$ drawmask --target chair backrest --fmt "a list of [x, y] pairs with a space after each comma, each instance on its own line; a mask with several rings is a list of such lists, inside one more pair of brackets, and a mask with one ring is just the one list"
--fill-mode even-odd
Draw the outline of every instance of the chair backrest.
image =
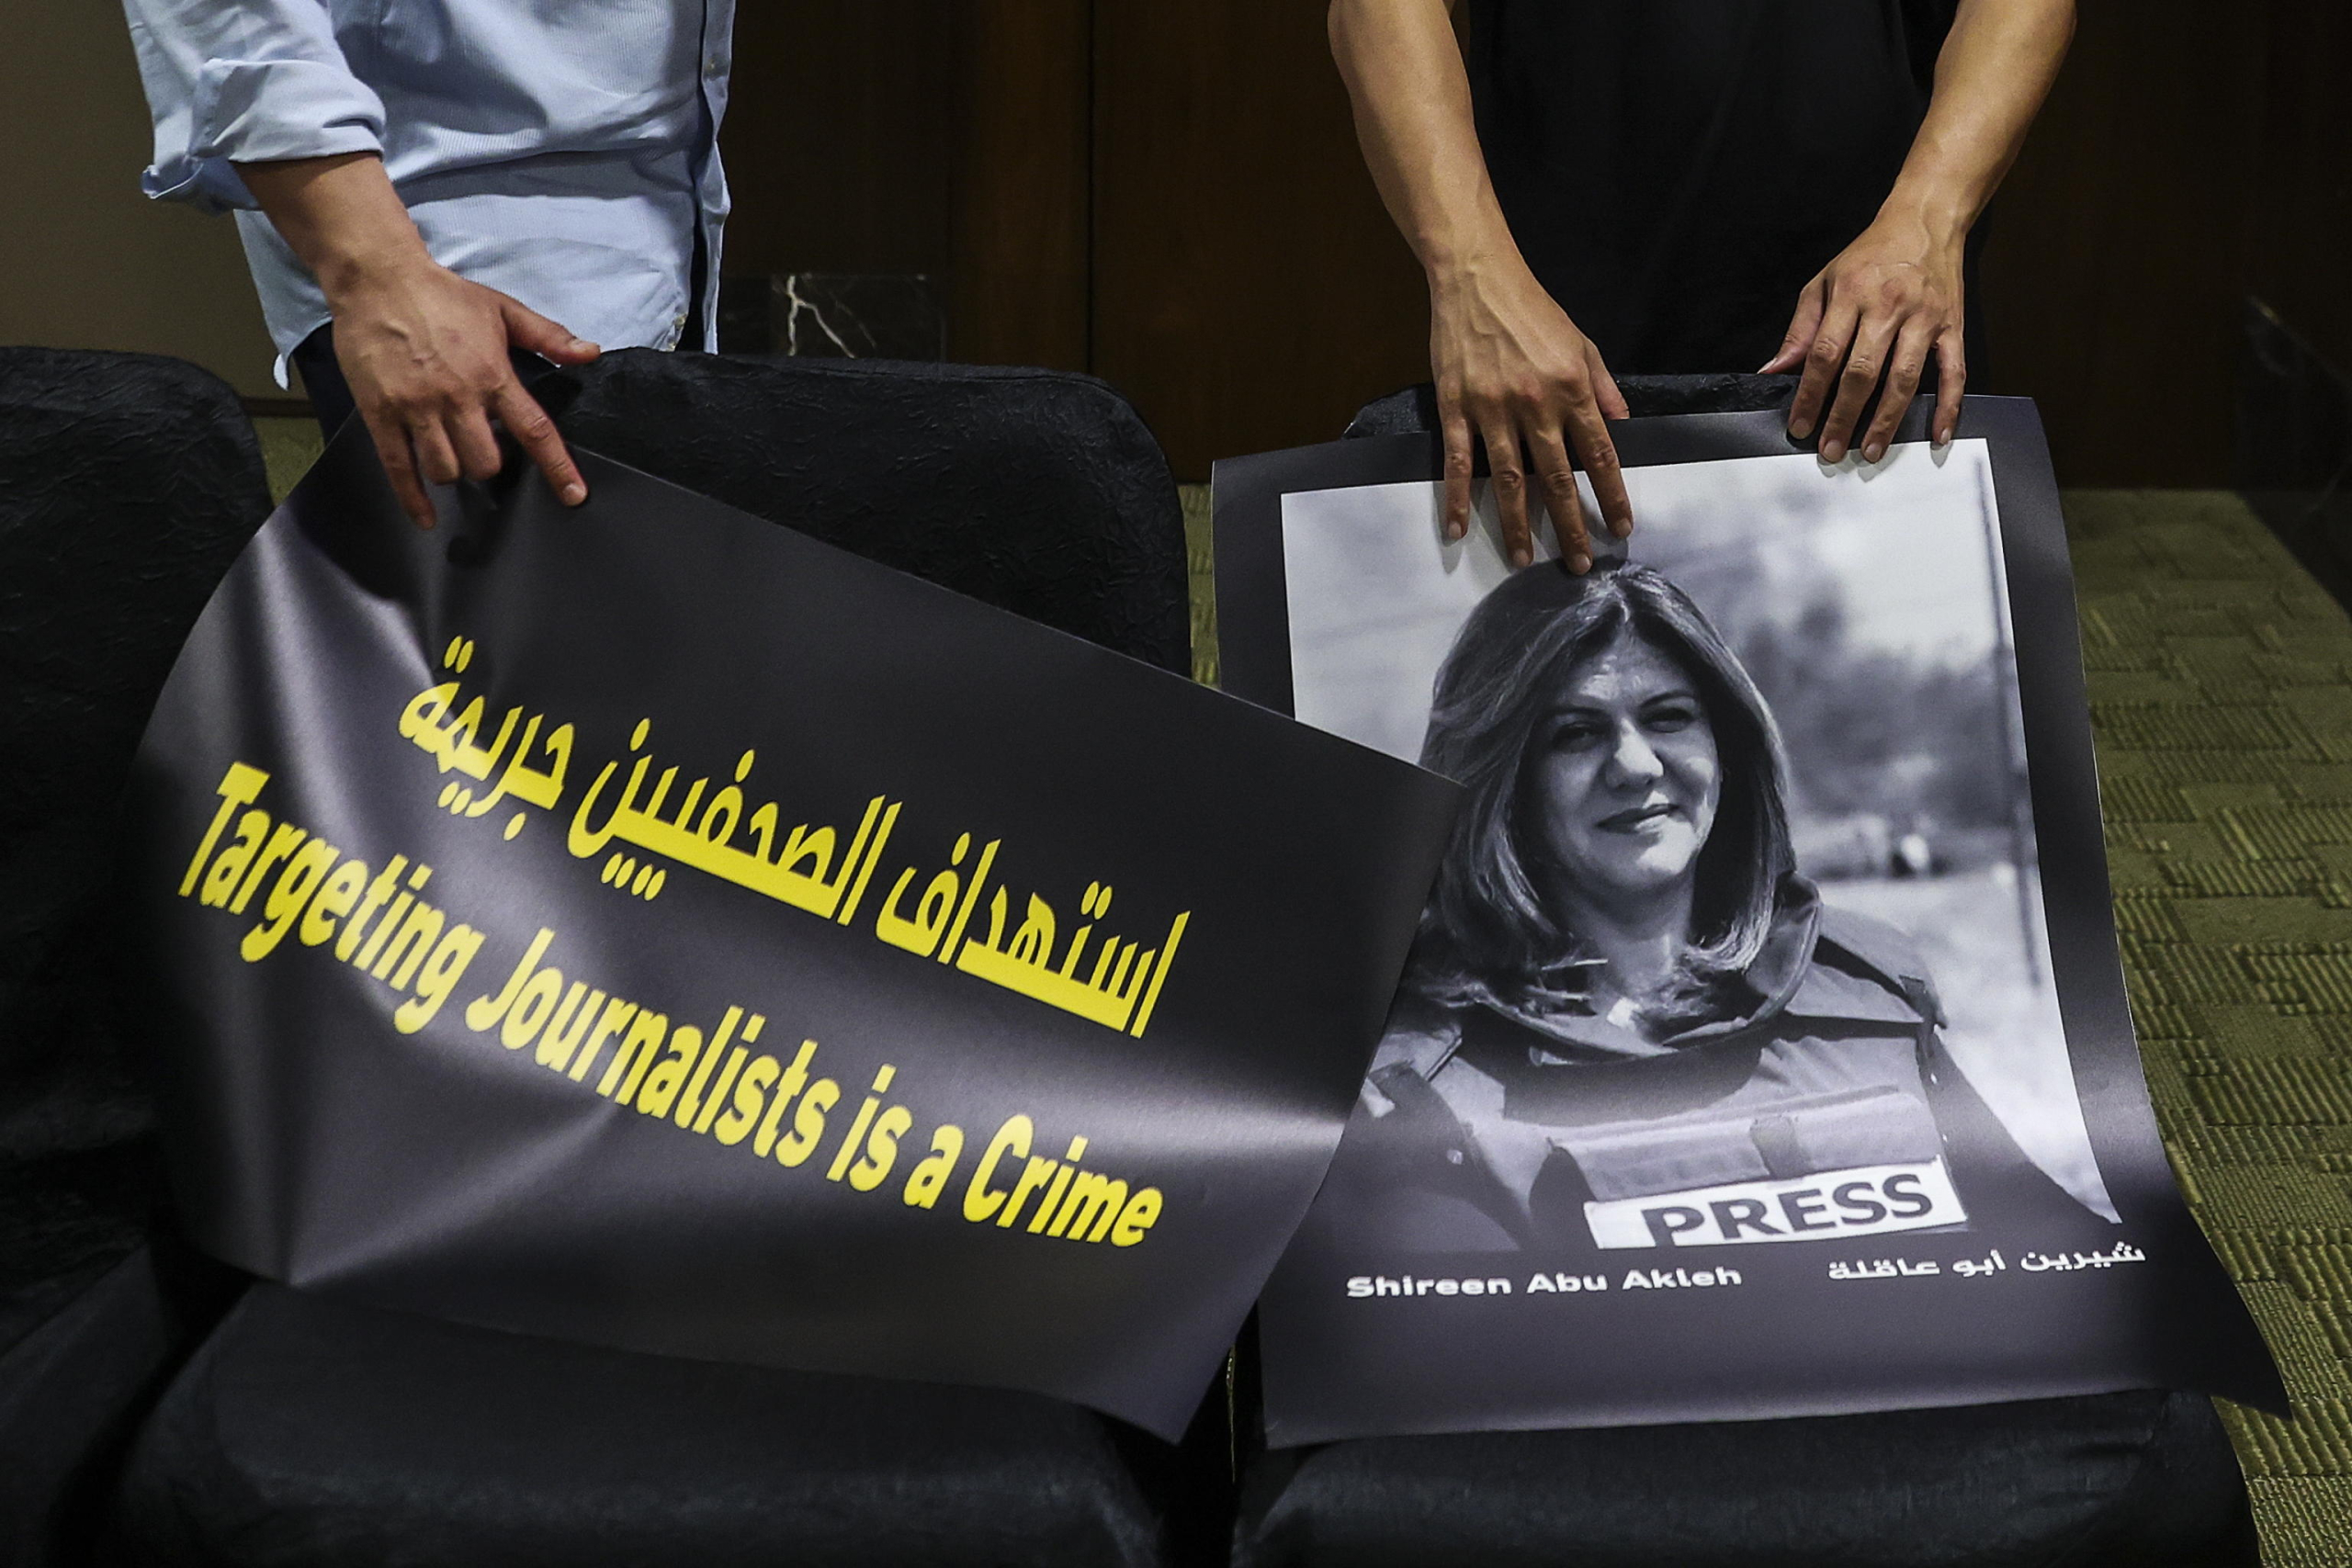
[[105, 1231], [76, 1224], [95, 1208], [139, 1206], [145, 1184], [127, 1151], [147, 1122], [146, 1103], [110, 1028], [109, 906], [116, 808], [138, 739], [178, 649], [220, 578], [270, 509], [265, 471], [253, 429], [229, 386], [196, 367], [153, 355], [0, 347], [0, 1210], [45, 1222], [15, 1228], [0, 1269], [35, 1279], [82, 1261], [66, 1254], [106, 1247]]
[[1162, 454], [1133, 408], [1102, 382], [1079, 375], [1020, 368], [629, 352], [551, 377], [538, 386], [568, 440], [743, 510], [1170, 671], [1190, 669], [1181, 507]]
[[[1757, 412], [1782, 408], [1792, 399], [1799, 377], [1716, 373], [1690, 375], [1628, 375], [1615, 378], [1632, 417], [1712, 412]], [[1433, 385], [1425, 383], [1392, 393], [1363, 405], [1343, 433], [1344, 439], [1434, 432], [1439, 424]]]

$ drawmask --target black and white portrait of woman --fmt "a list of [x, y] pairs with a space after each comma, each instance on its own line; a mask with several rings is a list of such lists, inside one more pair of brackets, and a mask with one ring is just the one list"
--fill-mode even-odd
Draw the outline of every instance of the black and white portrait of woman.
[[[1401, 750], [1405, 719], [1421, 716], [1416, 761], [1464, 785], [1466, 795], [1328, 1196], [1395, 1246], [1436, 1253], [1537, 1247], [1690, 1248], [1971, 1228], [1973, 1215], [2113, 1214], [2081, 1133], [2035, 917], [2030, 823], [2016, 820], [2020, 773], [2004, 761], [1998, 564], [1969, 489], [1917, 463], [1912, 482], [1942, 496], [1941, 544], [1870, 525], [1900, 500], [1765, 459], [1761, 496], [1743, 525], [1718, 473], [1682, 505], [1658, 482], [1630, 559], [1577, 577], [1549, 560], [1522, 570], [1448, 561], [1420, 607], [1383, 612], [1303, 572], [1292, 588], [1301, 716]], [[1794, 760], [1776, 704], [1685, 578], [1713, 597], [1781, 696], [1806, 753]], [[1320, 513], [1310, 501], [1284, 520], [1295, 563], [1361, 528], [1305, 544]], [[1417, 694], [1393, 696], [1416, 639], [1439, 659]], [[1965, 599], [1888, 615], [1873, 597]], [[1962, 986], [1966, 1063], [1953, 1047], [1952, 986]]]

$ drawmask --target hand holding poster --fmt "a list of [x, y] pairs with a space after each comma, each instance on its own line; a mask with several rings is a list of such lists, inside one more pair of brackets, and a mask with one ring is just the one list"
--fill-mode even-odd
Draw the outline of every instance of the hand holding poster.
[[1167, 1435], [1180, 1430], [1322, 1174], [1385, 1010], [1452, 807], [1448, 784], [1142, 666], [583, 455], [597, 499], [569, 512], [530, 479], [434, 535], [403, 522], [363, 440], [339, 442], [237, 563], [181, 656], [141, 750], [134, 788], [142, 916], [163, 986], [167, 1150], [190, 1233], [218, 1257], [279, 1280], [475, 1324], [718, 1359], [1024, 1387], [1090, 1404]]
[[1269, 1439], [1279, 1445], [1371, 1434], [1821, 1414], [2169, 1384], [2276, 1400], [2277, 1375], [2172, 1187], [2137, 1072], [2109, 919], [2062, 529], [2030, 408], [1974, 400], [1972, 439], [1834, 468], [1788, 448], [1773, 414], [1634, 421], [1620, 441], [1640, 523], [1629, 551], [1578, 578], [1551, 560], [1512, 574], [1488, 531], [1442, 543], [1428, 441], [1361, 441], [1221, 466], [1217, 478], [1220, 633], [1227, 688], [1447, 775], [1466, 791], [1394, 1010], [1333, 1171], [1262, 1303]]

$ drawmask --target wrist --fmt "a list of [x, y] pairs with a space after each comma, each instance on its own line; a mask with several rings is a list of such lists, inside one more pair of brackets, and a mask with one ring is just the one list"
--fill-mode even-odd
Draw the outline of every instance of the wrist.
[[1433, 305], [1442, 309], [1459, 301], [1478, 297], [1496, 298], [1512, 293], [1516, 285], [1534, 286], [1532, 276], [1514, 246], [1507, 243], [1500, 248], [1475, 248], [1446, 252], [1424, 260], [1424, 274]]
[[240, 175], [269, 220], [331, 299], [401, 282], [435, 265], [376, 153], [350, 153], [236, 165]]
[[1945, 249], [1961, 249], [1977, 216], [1980, 204], [1951, 181], [1900, 179], [1878, 212], [1880, 222], [1895, 222], [1925, 231], [1931, 242]]
[[438, 265], [412, 230], [405, 239], [389, 236], [379, 243], [356, 243], [322, 247], [309, 264], [331, 308], [340, 313], [346, 304], [399, 287], [428, 271], [438, 271]]
[[1500, 209], [1489, 197], [1483, 201], [1457, 205], [1454, 209], [1436, 214], [1415, 228], [1408, 239], [1432, 288], [1496, 276], [1524, 265]]

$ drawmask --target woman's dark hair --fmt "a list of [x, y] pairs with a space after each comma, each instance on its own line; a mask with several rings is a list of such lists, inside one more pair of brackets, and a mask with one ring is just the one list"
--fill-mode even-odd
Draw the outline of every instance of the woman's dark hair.
[[1529, 850], [1517, 819], [1524, 758], [1568, 671], [1629, 633], [1655, 648], [1691, 680], [1714, 738], [1724, 771], [1719, 810], [1695, 865], [1693, 927], [1676, 1007], [1703, 1006], [1756, 961], [1772, 927], [1780, 885], [1794, 866], [1786, 818], [1781, 739], [1763, 696], [1712, 625], [1679, 587], [1652, 569], [1634, 565], [1578, 577], [1549, 563], [1520, 571], [1484, 599], [1460, 631], [1437, 677], [1421, 764], [1463, 784], [1468, 793], [1422, 919], [1408, 985], [1430, 1001], [1451, 1007], [1481, 1002], [1530, 1021], [1574, 1004], [1585, 992], [1578, 976], [1594, 959], [1547, 911], [1528, 869]]

